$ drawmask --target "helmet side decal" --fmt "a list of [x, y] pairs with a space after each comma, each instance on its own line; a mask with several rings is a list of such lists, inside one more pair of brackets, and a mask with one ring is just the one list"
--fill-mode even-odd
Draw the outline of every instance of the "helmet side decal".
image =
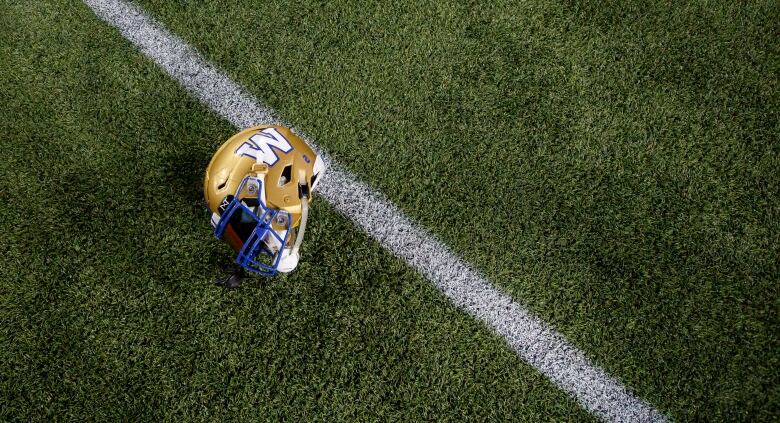
[[262, 162], [266, 163], [269, 167], [274, 165], [279, 159], [278, 155], [274, 150], [274, 148], [279, 150], [285, 153], [289, 153], [293, 148], [286, 138], [274, 128], [266, 128], [256, 134], [251, 136], [249, 139], [236, 149], [235, 154], [242, 156], [254, 158], [258, 163]]

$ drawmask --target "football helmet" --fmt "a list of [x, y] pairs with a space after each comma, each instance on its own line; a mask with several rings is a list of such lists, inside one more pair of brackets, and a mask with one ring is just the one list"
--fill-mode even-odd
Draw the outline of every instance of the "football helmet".
[[204, 183], [204, 196], [209, 209], [212, 213], [211, 220], [215, 236], [227, 242], [237, 253], [236, 263], [252, 272], [269, 276], [278, 272], [290, 272], [297, 266], [300, 246], [303, 240], [312, 194], [325, 170], [323, 160], [307, 143], [288, 128], [276, 125], [264, 125], [243, 130], [226, 141], [213, 156], [207, 168]]

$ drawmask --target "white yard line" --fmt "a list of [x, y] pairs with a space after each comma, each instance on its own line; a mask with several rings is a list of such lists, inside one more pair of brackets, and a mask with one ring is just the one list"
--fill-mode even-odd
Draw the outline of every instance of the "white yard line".
[[[518, 355], [572, 396], [586, 409], [606, 421], [634, 422], [639, 421], [666, 421], [665, 416], [644, 401], [630, 393], [621, 383], [591, 361], [547, 324], [489, 283], [485, 277], [450, 251], [445, 245], [405, 216], [402, 211], [381, 194], [372, 189], [338, 164], [328, 159], [329, 169], [318, 187], [318, 193], [385, 248], [408, 263], [437, 286], [440, 291], [459, 307], [480, 320], [501, 336]], [[238, 128], [244, 128], [263, 123], [284, 122], [278, 115], [208, 62], [195, 50], [180, 38], [171, 33], [137, 6], [124, 0], [84, 0], [96, 15], [114, 27], [143, 53], [179, 82], [193, 95]]]

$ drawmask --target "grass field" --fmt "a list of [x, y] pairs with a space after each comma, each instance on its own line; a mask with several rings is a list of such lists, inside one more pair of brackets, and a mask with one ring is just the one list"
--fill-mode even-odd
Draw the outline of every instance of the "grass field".
[[[780, 250], [780, 144], [778, 140], [778, 5], [771, 3], [684, 2], [672, 6], [649, 2], [495, 2], [475, 3], [410, 1], [367, 5], [357, 2], [168, 2], [141, 0], [139, 4], [259, 97], [317, 140], [332, 156], [377, 189], [652, 405], [676, 420], [773, 420], [780, 408], [778, 293]], [[323, 201], [316, 204], [302, 264], [291, 276], [252, 281], [247, 289], [226, 293], [209, 285], [232, 260], [229, 250], [213, 239], [201, 198], [202, 171], [216, 146], [237, 130], [207, 110], [76, 0], [3, 3], [0, 32], [3, 152], [0, 161], [0, 319], [0, 395], [3, 420], [188, 418], [195, 419], [448, 419], [587, 420], [593, 418], [506, 347], [502, 340], [448, 303], [427, 281], [372, 242]]]

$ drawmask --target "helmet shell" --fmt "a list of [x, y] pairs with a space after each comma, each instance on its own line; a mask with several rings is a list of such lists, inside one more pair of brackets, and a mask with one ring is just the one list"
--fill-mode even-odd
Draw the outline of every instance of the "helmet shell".
[[308, 185], [312, 191], [324, 167], [322, 160], [306, 142], [286, 127], [277, 125], [264, 125], [246, 129], [228, 139], [213, 156], [206, 170], [204, 182], [204, 195], [209, 209], [214, 213], [220, 214], [219, 206], [228, 195], [240, 195], [236, 192], [244, 178], [248, 176], [261, 177], [264, 181], [264, 197], [267, 207], [285, 211], [290, 214], [293, 229], [299, 225], [301, 214], [301, 201], [299, 195], [299, 184]]

